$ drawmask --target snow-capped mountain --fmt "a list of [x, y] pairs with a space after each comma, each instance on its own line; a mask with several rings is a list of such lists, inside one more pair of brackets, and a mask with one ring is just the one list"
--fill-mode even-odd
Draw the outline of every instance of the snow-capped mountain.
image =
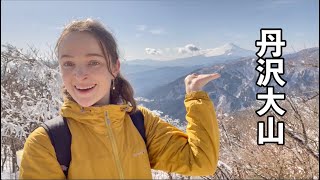
[[223, 46], [211, 49], [207, 49], [202, 51], [201, 54], [206, 57], [221, 56], [221, 55], [230, 56], [235, 56], [242, 57], [251, 56], [255, 54], [255, 52], [253, 51], [244, 49], [232, 43], [228, 43], [224, 45]]

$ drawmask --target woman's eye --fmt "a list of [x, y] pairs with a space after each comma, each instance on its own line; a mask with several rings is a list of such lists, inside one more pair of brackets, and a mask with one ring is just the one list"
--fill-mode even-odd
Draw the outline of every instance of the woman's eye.
[[66, 67], [70, 67], [74, 65], [72, 62], [65, 62], [63, 65]]
[[93, 61], [88, 64], [95, 66], [100, 64], [100, 63], [96, 61]]

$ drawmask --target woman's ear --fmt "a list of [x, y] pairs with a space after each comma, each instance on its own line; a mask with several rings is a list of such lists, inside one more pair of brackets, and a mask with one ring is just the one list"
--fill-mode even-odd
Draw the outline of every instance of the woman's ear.
[[117, 77], [120, 72], [120, 60], [118, 59], [114, 65], [113, 68], [112, 72], [115, 78], [116, 77]]

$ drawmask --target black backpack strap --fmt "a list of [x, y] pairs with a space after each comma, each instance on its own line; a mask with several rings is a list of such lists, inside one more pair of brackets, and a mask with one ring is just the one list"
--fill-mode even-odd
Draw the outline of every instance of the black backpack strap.
[[141, 111], [139, 110], [138, 110], [129, 116], [131, 117], [133, 123], [137, 129], [144, 140], [146, 145], [146, 142], [147, 144], [145, 132], [144, 121], [144, 117]]
[[71, 141], [72, 137], [68, 126], [67, 121], [64, 117], [59, 116], [51, 120], [46, 121], [41, 125], [47, 132], [50, 138], [52, 144], [55, 150], [58, 162], [59, 162], [62, 169], [67, 179], [68, 175], [68, 170], [71, 159]]

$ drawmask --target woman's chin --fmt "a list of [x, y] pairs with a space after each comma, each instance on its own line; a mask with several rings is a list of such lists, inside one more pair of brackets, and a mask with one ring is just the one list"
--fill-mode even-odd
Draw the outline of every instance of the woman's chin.
[[82, 107], [89, 107], [93, 105], [94, 103], [95, 105], [95, 102], [88, 100], [76, 100], [78, 104]]

